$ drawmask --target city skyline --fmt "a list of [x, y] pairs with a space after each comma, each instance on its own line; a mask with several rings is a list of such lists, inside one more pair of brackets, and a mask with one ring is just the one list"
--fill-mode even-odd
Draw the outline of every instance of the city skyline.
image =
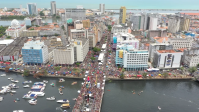
[[[193, 0], [184, 0], [178, 1], [180, 0], [175, 1], [171, 0], [167, 0], [164, 4], [162, 1], [154, 0], [142, 0], [138, 2], [139, 1], [133, 0], [125, 0], [121, 2], [119, 1], [116, 2], [112, 0], [106, 1], [107, 0], [95, 1], [89, 0], [85, 1], [87, 2], [78, 0], [68, 1], [60, 0], [56, 0], [57, 9], [58, 8], [73, 8], [77, 6], [78, 5], [83, 5], [84, 8], [91, 9], [97, 9], [99, 8], [99, 4], [105, 4], [106, 8], [109, 9], [118, 9], [122, 6], [124, 6], [128, 9], [199, 9], [197, 4], [199, 4], [199, 1]], [[31, 1], [33, 0], [26, 1], [28, 0], [23, 0], [17, 1], [17, 2], [13, 0], [8, 0], [10, 1], [1, 1], [0, 8], [5, 8], [3, 7], [12, 8], [19, 8], [21, 4], [22, 5], [24, 9], [28, 3], [36, 3], [38, 8], [48, 8], [52, 7], [50, 5], [51, 0], [45, 0], [41, 1], [39, 0]], [[14, 4], [11, 4], [12, 3]]]

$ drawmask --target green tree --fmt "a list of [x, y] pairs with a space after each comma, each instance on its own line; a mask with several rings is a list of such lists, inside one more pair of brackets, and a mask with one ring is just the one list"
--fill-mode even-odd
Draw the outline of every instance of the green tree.
[[60, 35], [55, 33], [55, 36], [59, 36]]
[[198, 69], [199, 68], [199, 64], [197, 64]]
[[25, 69], [23, 74], [25, 75], [23, 76], [29, 76], [30, 75], [30, 71], [26, 69]]
[[44, 35], [44, 37], [47, 37], [47, 35]]
[[42, 10], [39, 14], [40, 16], [44, 16], [44, 14]]
[[112, 28], [109, 24], [108, 29], [110, 32]]
[[141, 75], [145, 78], [147, 77], [147, 73], [145, 72]]
[[77, 62], [76, 65], [79, 66], [81, 64]]
[[60, 16], [56, 16], [56, 18], [60, 18]]
[[196, 71], [197, 71], [197, 68], [195, 67], [191, 67], [191, 69], [190, 67], [188, 71], [192, 74]]
[[60, 69], [60, 67], [58, 66], [53, 68], [55, 69], [53, 70], [59, 71]]
[[93, 61], [96, 59], [93, 57], [89, 58]]
[[123, 67], [121, 71], [123, 72], [121, 73], [124, 73], [125, 69]]
[[107, 51], [110, 53], [111, 53], [111, 50]]
[[63, 24], [61, 27], [64, 31], [65, 29], [64, 25]]
[[184, 67], [180, 67], [180, 68], [183, 72], [184, 68]]
[[165, 76], [163, 77], [166, 78], [170, 75], [166, 72], [165, 72], [161, 75]]
[[94, 47], [93, 50], [94, 52], [98, 52], [102, 50], [101, 49], [96, 47]]
[[121, 79], [124, 79], [124, 75], [123, 72], [120, 76]]
[[34, 30], [34, 28], [29, 29], [32, 30]]
[[7, 38], [5, 39], [10, 39], [11, 37], [12, 36], [7, 36]]

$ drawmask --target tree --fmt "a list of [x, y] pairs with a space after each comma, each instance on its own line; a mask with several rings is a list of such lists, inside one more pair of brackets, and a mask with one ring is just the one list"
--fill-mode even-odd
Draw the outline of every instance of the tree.
[[199, 68], [199, 64], [197, 64], [198, 69]]
[[34, 28], [29, 29], [32, 30], [34, 30]]
[[108, 52], [111, 53], [110, 49]]
[[93, 57], [89, 58], [93, 61], [96, 59]]
[[82, 69], [82, 72], [86, 71], [84, 70], [86, 69]]
[[59, 71], [60, 69], [60, 67], [58, 66], [53, 68], [55, 69], [53, 70]]
[[41, 16], [45, 16], [42, 10], [39, 14]]
[[64, 31], [65, 29], [64, 25], [63, 24], [61, 27]]
[[55, 33], [55, 36], [59, 36], [59, 34]]
[[145, 72], [141, 75], [145, 78], [147, 77], [147, 73]]
[[125, 69], [123, 67], [121, 71], [123, 72], [121, 73], [124, 73]]
[[30, 75], [30, 71], [26, 69], [25, 69], [23, 74], [25, 75], [23, 76], [29, 76]]
[[12, 36], [7, 36], [7, 39], [10, 39], [11, 37]]
[[112, 28], [109, 24], [108, 29], [110, 32]]
[[96, 47], [94, 47], [93, 50], [94, 52], [98, 52], [102, 50], [101, 49]]
[[196, 71], [197, 71], [197, 68], [195, 67], [191, 67], [191, 69], [190, 67], [188, 71], [192, 74]]
[[184, 67], [180, 67], [180, 68], [183, 72], [184, 68]]
[[81, 64], [77, 62], [76, 65], [79, 66]]
[[46, 69], [42, 69], [42, 71], [40, 73], [46, 76], [48, 73]]
[[166, 72], [165, 72], [161, 75], [165, 76], [163, 77], [166, 78], [170, 75]]
[[123, 72], [120, 76], [121, 79], [124, 79], [124, 75]]
[[44, 35], [44, 37], [47, 37], [47, 35]]
[[60, 16], [56, 16], [56, 18], [60, 18]]

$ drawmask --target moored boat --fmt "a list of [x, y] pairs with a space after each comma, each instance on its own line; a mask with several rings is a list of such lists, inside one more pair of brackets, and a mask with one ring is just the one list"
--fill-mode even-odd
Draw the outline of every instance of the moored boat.
[[25, 84], [32, 83], [32, 81], [25, 81], [21, 84]]
[[70, 104], [68, 102], [67, 104], [63, 104], [59, 107], [64, 108], [70, 108]]
[[77, 82], [74, 82], [70, 85], [74, 85], [78, 83]]
[[36, 94], [38, 96], [45, 96], [45, 93], [43, 92], [39, 92], [29, 91], [28, 94]]
[[4, 98], [1, 96], [0, 97], [0, 101], [3, 101]]
[[37, 104], [37, 100], [36, 99], [32, 99], [28, 101], [30, 105], [31, 104], [33, 105]]
[[64, 82], [66, 81], [62, 78], [58, 80], [60, 81], [58, 82]]
[[53, 95], [52, 97], [46, 98], [48, 100], [55, 100], [56, 99]]
[[20, 81], [12, 79], [10, 79], [12, 80], [10, 81], [16, 83]]
[[6, 76], [6, 74], [2, 74], [1, 77]]
[[26, 88], [29, 88], [31, 86], [28, 85], [26, 85], [22, 87]]
[[69, 100], [65, 99], [61, 100], [57, 100], [57, 103], [69, 103]]

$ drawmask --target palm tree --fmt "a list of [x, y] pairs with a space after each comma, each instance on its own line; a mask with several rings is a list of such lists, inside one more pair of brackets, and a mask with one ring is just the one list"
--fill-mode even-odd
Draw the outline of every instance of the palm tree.
[[147, 77], [147, 73], [144, 72], [142, 75], [145, 79]]

